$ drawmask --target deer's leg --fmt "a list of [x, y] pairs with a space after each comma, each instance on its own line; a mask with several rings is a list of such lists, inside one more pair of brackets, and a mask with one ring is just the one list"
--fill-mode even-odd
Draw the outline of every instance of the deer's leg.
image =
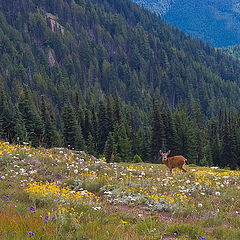
[[184, 167], [184, 165], [182, 165], [181, 170], [183, 170], [183, 172], [187, 172], [187, 171]]
[[169, 168], [170, 174], [172, 174], [172, 168]]

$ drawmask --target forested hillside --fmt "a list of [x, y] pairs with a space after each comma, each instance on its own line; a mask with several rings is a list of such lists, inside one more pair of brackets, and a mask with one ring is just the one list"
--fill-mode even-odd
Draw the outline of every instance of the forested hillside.
[[161, 18], [145, 10], [128, 0], [117, 1], [111, 0], [77, 0], [73, 1], [67, 0], [1, 0], [0, 5], [0, 121], [1, 138], [12, 142], [28, 141], [35, 146], [43, 145], [49, 147], [62, 145], [85, 150], [95, 155], [105, 154], [108, 161], [131, 161], [137, 153], [145, 161], [157, 161], [159, 148], [164, 150], [171, 148], [173, 153], [183, 154], [189, 159], [189, 163], [227, 165], [236, 168], [239, 164], [240, 129], [238, 124], [240, 117], [237, 110], [240, 104], [239, 98], [240, 90], [239, 86], [240, 66], [239, 62], [225, 55], [199, 40], [192, 39], [180, 31], [164, 23]]
[[199, 38], [205, 42], [207, 42], [216, 47], [221, 47], [234, 45], [239, 43], [240, 37], [240, 20], [239, 22], [240, 6], [239, 1], [235, 0], [162, 0], [132, 0], [140, 5], [142, 5], [151, 11], [161, 15], [167, 23], [169, 23], [179, 28], [191, 36]]
[[233, 45], [235, 46], [224, 47], [226, 48], [221, 48], [221, 51], [226, 54], [231, 56], [236, 59], [240, 60], [240, 45]]

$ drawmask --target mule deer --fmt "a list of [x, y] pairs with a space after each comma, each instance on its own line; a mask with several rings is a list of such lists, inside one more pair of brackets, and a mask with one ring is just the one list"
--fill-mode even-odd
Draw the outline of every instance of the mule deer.
[[186, 165], [187, 159], [180, 155], [175, 156], [171, 157], [168, 158], [168, 154], [169, 155], [171, 151], [170, 149], [167, 153], [163, 153], [161, 149], [160, 151], [159, 151], [162, 156], [162, 160], [163, 164], [165, 164], [169, 169], [172, 174], [172, 169], [174, 168], [178, 168], [185, 172], [187, 172], [185, 168], [184, 167], [185, 163]]

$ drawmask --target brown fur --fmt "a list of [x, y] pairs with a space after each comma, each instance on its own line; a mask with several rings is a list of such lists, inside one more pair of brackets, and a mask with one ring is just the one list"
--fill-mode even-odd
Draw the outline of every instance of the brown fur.
[[162, 160], [163, 164], [165, 164], [169, 169], [172, 174], [172, 169], [174, 168], [178, 168], [184, 172], [187, 172], [185, 168], [184, 167], [185, 163], [186, 165], [187, 159], [180, 155], [175, 156], [171, 157], [167, 157], [170, 153], [170, 149], [167, 153], [163, 153], [160, 149], [160, 153], [162, 156]]

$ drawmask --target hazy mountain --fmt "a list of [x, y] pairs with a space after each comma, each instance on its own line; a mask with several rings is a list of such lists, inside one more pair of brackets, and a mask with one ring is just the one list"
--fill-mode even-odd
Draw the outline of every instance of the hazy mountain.
[[204, 41], [207, 42], [216, 47], [228, 46], [238, 44], [240, 41], [240, 0], [201, 0], [197, 1], [193, 0], [189, 0], [161, 1], [151, 0], [149, 1], [136, 1], [137, 3], [142, 4], [147, 8], [159, 14], [163, 17], [165, 21], [174, 25], [178, 27], [182, 30], [194, 37], [198, 37]]

